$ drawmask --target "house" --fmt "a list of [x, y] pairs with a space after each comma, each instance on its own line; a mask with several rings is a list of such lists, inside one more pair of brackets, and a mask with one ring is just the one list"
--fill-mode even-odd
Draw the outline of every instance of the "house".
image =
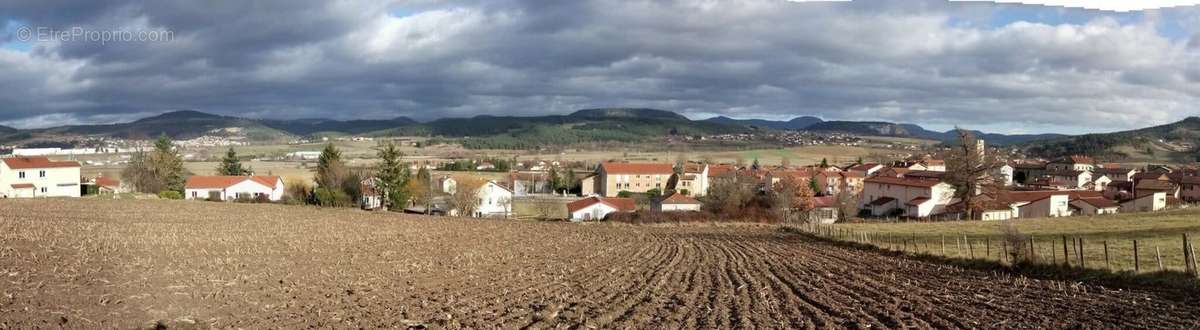
[[1013, 179], [1014, 183], [1024, 185], [1043, 177], [1046, 172], [1046, 164], [1031, 162], [1019, 162], [1012, 165], [1013, 167]]
[[1186, 176], [1179, 179], [1179, 185], [1180, 189], [1179, 193], [1179, 197], [1183, 202], [1193, 203], [1200, 202], [1200, 176]]
[[80, 163], [73, 161], [55, 161], [45, 157], [38, 156], [36, 157], [17, 157], [3, 158], [0, 162], [0, 198], [59, 197], [81, 197]]
[[960, 219], [967, 216], [971, 216], [970, 220], [995, 221], [1007, 220], [1017, 218], [1017, 214], [1013, 207], [1002, 201], [997, 200], [991, 196], [985, 194], [977, 197], [978, 203], [975, 203], [974, 210], [970, 215], [966, 214], [967, 204], [963, 201], [954, 203], [947, 207], [948, 213], [952, 212], [958, 214]]
[[844, 186], [844, 191], [846, 191], [853, 195], [858, 195], [862, 190], [863, 186], [863, 182], [866, 178], [862, 174], [853, 172], [841, 172], [840, 175], [842, 179]]
[[1105, 209], [1107, 204], [1099, 200], [1108, 200], [1101, 192], [1091, 191], [1071, 191], [1044, 190], [1040, 191], [1011, 191], [1002, 194], [999, 200], [1011, 206], [1015, 210], [1017, 218], [1029, 218], [1062, 217], [1078, 214], [1079, 206], [1072, 206], [1072, 201], [1083, 199], [1100, 209]]
[[814, 198], [814, 209], [809, 211], [809, 220], [822, 224], [831, 224], [836, 222], [839, 217], [839, 210], [837, 201], [835, 196], [822, 196]]
[[581, 187], [580, 196], [591, 196], [596, 195], [599, 190], [597, 187], [598, 182], [596, 173], [592, 173], [580, 179], [580, 185]]
[[866, 164], [857, 165], [850, 167], [845, 171], [850, 172], [860, 173], [862, 177], [868, 177], [873, 175], [880, 170], [884, 169], [884, 165], [873, 163], [864, 163]]
[[896, 161], [892, 163], [891, 167], [898, 168], [902, 168], [910, 170], [929, 170], [929, 168], [924, 165], [923, 162], [916, 160], [903, 160], [899, 161]]
[[940, 181], [908, 178], [900, 178], [881, 176], [864, 179], [864, 187], [860, 197], [860, 209], [869, 210], [871, 215], [876, 216], [898, 215], [917, 218], [924, 218], [943, 213], [947, 205], [951, 203], [955, 189], [949, 184]]
[[1106, 198], [1078, 198], [1074, 199], [1069, 202], [1074, 214], [1081, 215], [1098, 215], [1115, 214], [1119, 212], [1120, 204]]
[[673, 193], [652, 203], [652, 210], [663, 212], [684, 211], [700, 211], [702, 203], [691, 197], [678, 193]]
[[1095, 161], [1090, 157], [1078, 155], [1072, 155], [1059, 158], [1047, 163], [1045, 169], [1051, 172], [1082, 171], [1092, 172], [1095, 168]]
[[1148, 193], [1131, 200], [1125, 201], [1120, 204], [1120, 212], [1126, 213], [1141, 212], [1149, 212], [1162, 210], [1167, 207], [1168, 194], [1164, 192], [1155, 192], [1153, 193]]
[[674, 168], [671, 164], [663, 163], [640, 163], [604, 162], [597, 168], [598, 188], [597, 194], [607, 197], [616, 197], [622, 190], [634, 193], [645, 193], [653, 189], [660, 191], [666, 191], [668, 182], [674, 173]]
[[1134, 189], [1134, 197], [1137, 198], [1161, 192], [1166, 194], [1169, 197], [1179, 198], [1180, 188], [1169, 181], [1145, 179], [1136, 183]]
[[823, 171], [816, 174], [812, 179], [816, 180], [817, 186], [820, 191], [814, 192], [818, 195], [833, 195], [839, 193], [845, 184], [842, 179], [843, 177], [840, 172], [827, 172]]
[[447, 176], [442, 176], [436, 180], [439, 190], [443, 193], [449, 194], [453, 194], [456, 190], [456, 181], [453, 177]]
[[1112, 183], [1113, 181], [1108, 175], [1104, 174], [1094, 174], [1092, 181], [1090, 187], [1091, 185], [1092, 190], [1099, 191], [1105, 191], [1108, 185]]
[[1098, 168], [1093, 171], [1096, 176], [1102, 175], [1106, 176], [1113, 181], [1131, 181], [1136, 174], [1139, 173], [1136, 169], [1127, 169], [1116, 167], [1104, 167], [1102, 168]]
[[[807, 184], [809, 180], [814, 179], [818, 173], [806, 168], [804, 169], [771, 171], [766, 174], [763, 180], [766, 189], [771, 189], [786, 177], [789, 177], [798, 183], [803, 184]], [[824, 189], [820, 183], [818, 180], [818, 189]], [[821, 193], [821, 191], [817, 191], [813, 193]]]
[[944, 172], [946, 171], [946, 165], [944, 160], [936, 159], [925, 159], [922, 163], [927, 171], [931, 171]]
[[184, 192], [185, 198], [191, 200], [199, 199], [204, 200], [213, 200], [230, 201], [238, 199], [254, 199], [265, 198], [271, 201], [278, 201], [282, 199], [284, 191], [284, 182], [279, 176], [191, 176], [185, 181]]
[[492, 181], [488, 181], [478, 189], [477, 195], [479, 202], [473, 215], [475, 217], [502, 217], [506, 218], [510, 216], [512, 211], [512, 199], [514, 195], [513, 191]]
[[1064, 188], [1068, 189], [1083, 189], [1089, 187], [1092, 180], [1092, 173], [1087, 170], [1047, 170], [1045, 173], [1045, 177], [1050, 179], [1051, 182], [1065, 182]]
[[380, 209], [384, 206], [382, 193], [377, 189], [379, 180], [373, 177], [360, 181], [360, 189], [361, 195], [359, 203], [361, 208], [365, 210], [375, 210]]
[[632, 212], [636, 211], [636, 202], [631, 198], [621, 198], [592, 196], [566, 204], [571, 221], [603, 220], [609, 214], [616, 212]]
[[1014, 174], [1015, 168], [1011, 165], [1006, 163], [996, 168], [993, 174], [997, 177], [1004, 186], [1012, 186], [1014, 183]]
[[946, 172], [940, 171], [918, 170], [916, 171], [909, 171], [901, 176], [904, 178], [926, 180], [941, 181], [946, 174]]
[[710, 183], [709, 176], [709, 166], [706, 164], [689, 162], [685, 164], [682, 169], [682, 173], [676, 174], [672, 176], [670, 187], [676, 191], [689, 196], [705, 196], [708, 191]]
[[892, 167], [888, 166], [890, 167], [885, 167], [875, 172], [875, 176], [900, 177], [902, 177], [913, 170], [907, 168], [897, 167]]
[[509, 183], [514, 193], [518, 196], [524, 196], [530, 194], [543, 194], [554, 193], [550, 186], [550, 178], [548, 172], [512, 172], [508, 177]]
[[92, 180], [94, 185], [96, 186], [99, 194], [115, 194], [122, 193], [126, 192], [120, 180], [114, 179], [110, 177], [105, 177], [101, 176], [96, 178]]

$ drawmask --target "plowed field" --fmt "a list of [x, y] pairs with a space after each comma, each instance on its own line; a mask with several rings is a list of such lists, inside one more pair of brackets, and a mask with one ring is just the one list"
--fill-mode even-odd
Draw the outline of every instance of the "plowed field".
[[1200, 304], [1151, 291], [1121, 290], [956, 268], [835, 246], [765, 226], [730, 226], [646, 227], [600, 224], [583, 225], [441, 218], [269, 205], [240, 205], [203, 202], [82, 200], [0, 200], [0, 328], [181, 327], [284, 328], [310, 327], [553, 328], [997, 328], [1200, 328]]

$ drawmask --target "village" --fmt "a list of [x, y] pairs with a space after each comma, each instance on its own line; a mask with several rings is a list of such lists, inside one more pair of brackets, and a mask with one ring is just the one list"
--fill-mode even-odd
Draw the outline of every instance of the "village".
[[[787, 210], [786, 220], [828, 224], [856, 220], [998, 220], [1106, 215], [1119, 213], [1150, 212], [1182, 207], [1200, 201], [1200, 179], [1195, 168], [1152, 165], [1136, 168], [1098, 162], [1086, 156], [1070, 156], [1047, 160], [1002, 161], [990, 171], [997, 189], [977, 189], [969, 204], [947, 179], [946, 161], [927, 154], [885, 163], [862, 162], [792, 166], [788, 164], [735, 164], [685, 160], [655, 163], [612, 159], [593, 162], [584, 161], [479, 159], [438, 163], [407, 162], [410, 189], [417, 195], [393, 202], [370, 168], [357, 169], [359, 180], [351, 204], [365, 210], [389, 210], [408, 213], [489, 218], [588, 221], [601, 221], [613, 214], [691, 212], [719, 213], [732, 188], [763, 199], [766, 208]], [[39, 149], [16, 149], [0, 161], [0, 198], [74, 197], [131, 193], [138, 188], [111, 176], [84, 177], [80, 169], [92, 163], [51, 159], [81, 154], [120, 153], [119, 149], [89, 149], [69, 150], [47, 148]], [[310, 200], [315, 187], [276, 175], [263, 175], [246, 170], [235, 175], [188, 175], [179, 194], [182, 199], [191, 200], [283, 203]], [[312, 162], [322, 157], [322, 151], [290, 152], [287, 157]]]

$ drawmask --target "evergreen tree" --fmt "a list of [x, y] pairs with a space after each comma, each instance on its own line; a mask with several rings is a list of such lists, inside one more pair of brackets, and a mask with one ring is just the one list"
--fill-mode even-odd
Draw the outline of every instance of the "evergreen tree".
[[563, 186], [562, 179], [555, 167], [551, 167], [548, 172], [549, 185], [551, 190], [556, 192]]
[[332, 144], [327, 144], [320, 155], [318, 159], [317, 171], [315, 180], [319, 187], [338, 191], [342, 191], [342, 184], [347, 173], [344, 165], [341, 160], [341, 152]]
[[377, 155], [380, 159], [380, 163], [378, 171], [376, 175], [376, 189], [382, 196], [385, 201], [386, 205], [390, 208], [394, 207], [403, 208], [412, 196], [408, 190], [408, 182], [410, 178], [410, 173], [407, 167], [402, 162], [402, 154], [393, 143], [389, 142], [380, 147], [377, 151]]
[[863, 159], [860, 155], [860, 158], [859, 156], [856, 162], [857, 165], [862, 165], [863, 163]]
[[824, 158], [821, 160], [820, 167], [823, 168], [828, 168], [829, 166], [828, 162], [826, 158]]
[[156, 192], [169, 191], [175, 191], [182, 192], [185, 178], [182, 158], [174, 148], [172, 140], [166, 135], [162, 133], [155, 143], [154, 148], [149, 157], [150, 170], [155, 181], [160, 184]]
[[227, 152], [220, 165], [218, 166], [217, 171], [219, 175], [235, 176], [248, 175], [247, 170], [243, 168], [242, 164], [240, 162], [234, 149], [230, 147]]

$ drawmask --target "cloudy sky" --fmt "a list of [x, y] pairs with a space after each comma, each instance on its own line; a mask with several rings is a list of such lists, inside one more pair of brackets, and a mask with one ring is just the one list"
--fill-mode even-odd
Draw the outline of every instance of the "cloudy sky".
[[651, 107], [676, 111], [695, 119], [721, 115], [739, 118], [788, 119], [802, 114], [842, 120], [882, 120], [916, 123], [941, 130], [956, 125], [1005, 133], [1112, 131], [1165, 123], [1200, 113], [1200, 8], [1179, 7], [1142, 11], [1112, 11], [980, 2], [911, 1], [797, 2], [778, 0], [612, 1], [452, 1], [304, 0], [207, 2], [187, 0], [141, 1], [4, 0], [0, 4], [0, 125], [38, 127], [75, 123], [111, 123], [182, 108], [259, 118], [386, 118], [405, 116], [426, 120], [442, 117], [558, 114], [589, 107]]

